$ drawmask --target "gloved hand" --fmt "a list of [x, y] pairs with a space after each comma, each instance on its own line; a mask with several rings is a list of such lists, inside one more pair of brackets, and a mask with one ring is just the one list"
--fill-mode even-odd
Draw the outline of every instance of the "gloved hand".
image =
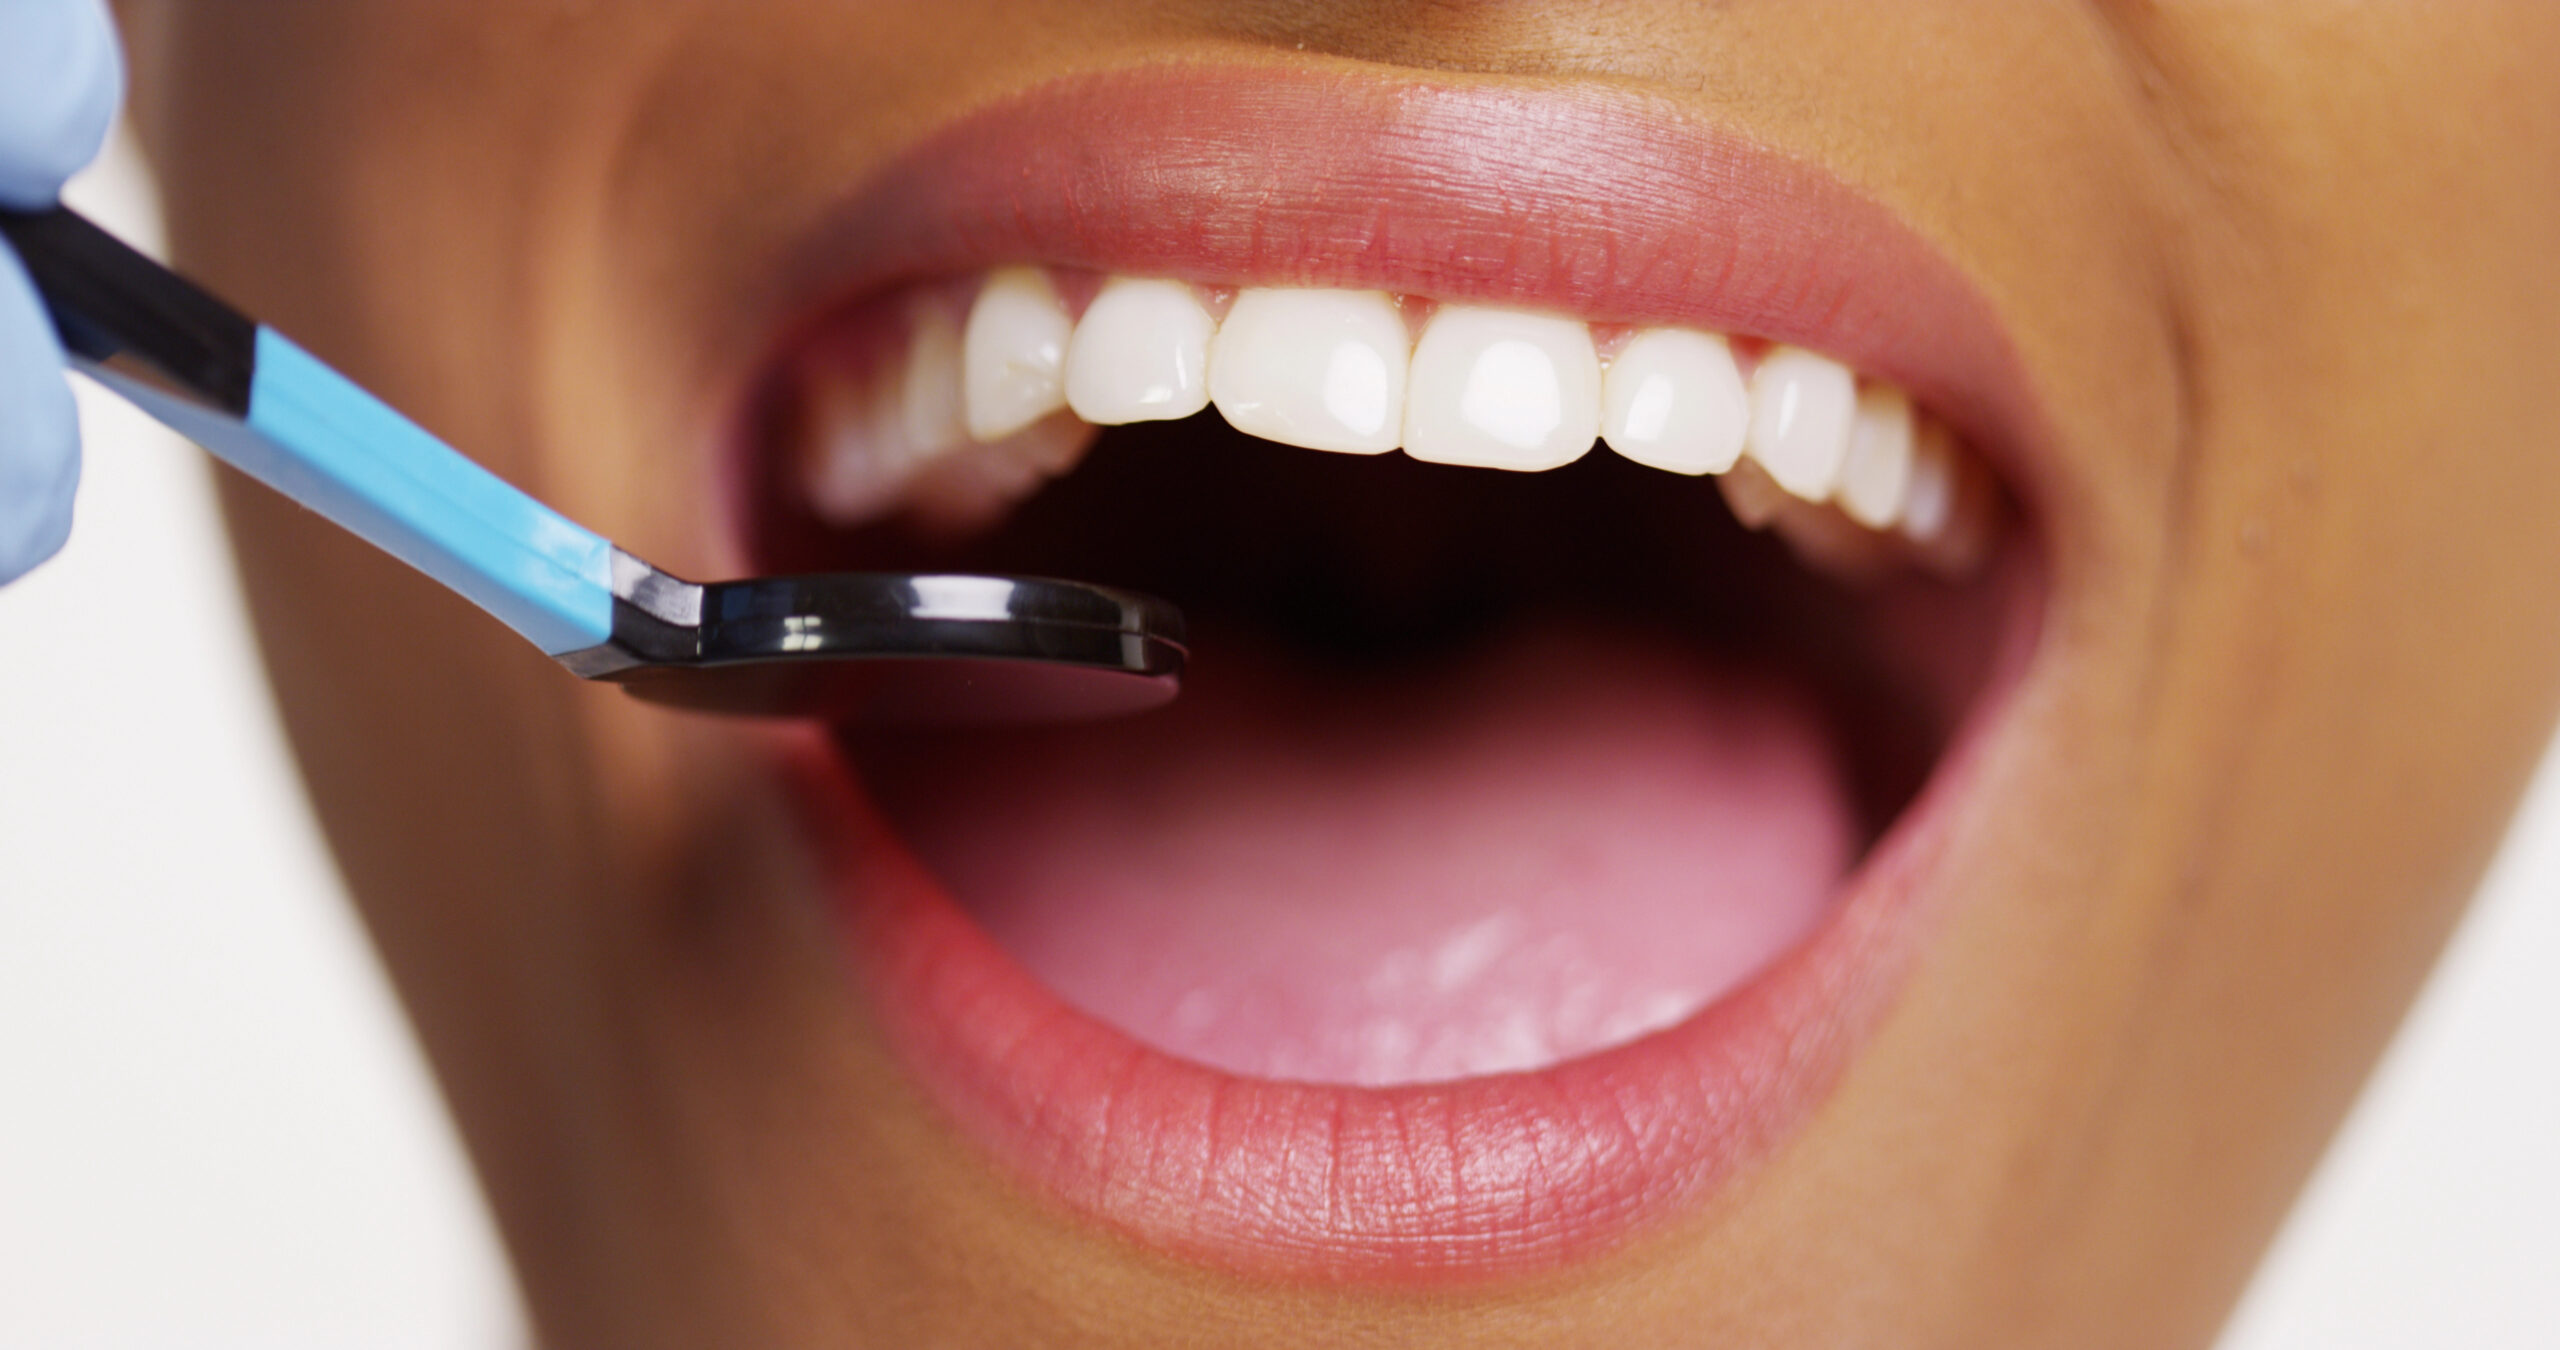
[[[124, 90], [121, 57], [104, 0], [0, 0], [0, 205], [22, 209], [50, 206], [66, 178], [97, 155]], [[56, 552], [67, 535], [79, 465], [78, 429], [56, 334], [16, 256], [0, 243], [0, 584], [13, 580]]]

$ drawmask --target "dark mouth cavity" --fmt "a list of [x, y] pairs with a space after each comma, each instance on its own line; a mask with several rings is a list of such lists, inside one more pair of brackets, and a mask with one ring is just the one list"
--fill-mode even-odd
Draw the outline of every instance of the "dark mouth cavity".
[[[1685, 645], [1765, 670], [1811, 694], [1829, 716], [1869, 844], [1908, 806], [1990, 676], [2001, 635], [2023, 594], [2004, 565], [1957, 584], [1910, 572], [1856, 587], [1807, 569], [1776, 539], [1737, 524], [1712, 481], [1649, 470], [1601, 449], [1558, 471], [1524, 474], [1423, 464], [1398, 454], [1355, 456], [1300, 450], [1241, 435], [1208, 412], [1180, 422], [1107, 428], [1083, 464], [974, 539], [941, 538], [894, 519], [852, 532], [824, 526], [795, 498], [781, 452], [765, 455], [752, 535], [759, 567], [769, 571], [944, 570], [1056, 576], [1148, 591], [1181, 605], [1191, 627], [1195, 675], [1231, 652], [1284, 650], [1294, 661], [1346, 682], [1455, 667], [1519, 624], [1558, 617]], [[858, 762], [867, 741], [845, 737]]]

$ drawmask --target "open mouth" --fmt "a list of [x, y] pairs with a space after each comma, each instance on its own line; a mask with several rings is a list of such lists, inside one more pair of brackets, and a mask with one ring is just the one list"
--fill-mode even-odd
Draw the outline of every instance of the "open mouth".
[[[863, 777], [910, 845], [1000, 943], [1068, 1001], [1155, 1047], [1229, 1072], [1316, 1082], [1395, 1085], [1544, 1067], [1684, 1020], [1810, 931], [1852, 865], [1911, 796], [1984, 677], [1994, 588], [1979, 583], [2001, 518], [1987, 473], [1901, 391], [1819, 355], [1682, 327], [1594, 328], [1577, 318], [1364, 291], [1200, 286], [1013, 267], [843, 316], [804, 351], [781, 428], [815, 537], [807, 562], [1072, 576], [1183, 597], [1201, 654], [1180, 708], [1146, 720], [1040, 731], [847, 738]], [[1939, 611], [1926, 653], [1901, 652], [1873, 607], [1901, 602]], [[1745, 525], [1772, 528], [1796, 553], [1755, 545]]]
[[[1053, 88], [968, 121], [872, 189], [828, 239], [874, 260], [794, 328], [759, 397], [749, 537], [765, 570], [936, 569], [1054, 575], [1159, 593], [1185, 609], [1194, 661], [1175, 708], [1135, 720], [1032, 730], [838, 734], [848, 805], [883, 842], [846, 863], [845, 905], [889, 1023], [930, 1094], [1041, 1189], [1154, 1245], [1230, 1263], [1341, 1278], [1517, 1269], [1611, 1240], [1745, 1161], [1812, 1108], [1888, 995], [1932, 812], [2030, 652], [2043, 596], [2035, 515], [1981, 447], [2007, 439], [1996, 336], [1901, 229], [1722, 142], [1676, 146], [1750, 161], [1744, 186], [1659, 181], [1659, 110], [1537, 104], [1517, 96], [1174, 69]], [[1712, 284], [1629, 247], [1650, 216], [1610, 197], [1619, 176], [1684, 210], [1726, 256]], [[1377, 169], [1419, 136], [1482, 147], [1465, 170], [1380, 188]], [[1251, 165], [1187, 183], [1161, 169], [1223, 138]], [[1766, 209], [1805, 215], [1807, 234], [1736, 262]], [[1272, 125], [1322, 125], [1320, 165], [1267, 144]], [[1096, 135], [1142, 105], [1181, 145]], [[1507, 263], [1464, 247], [1509, 228]], [[1168, 235], [1162, 212], [1188, 203], [1192, 229]]]

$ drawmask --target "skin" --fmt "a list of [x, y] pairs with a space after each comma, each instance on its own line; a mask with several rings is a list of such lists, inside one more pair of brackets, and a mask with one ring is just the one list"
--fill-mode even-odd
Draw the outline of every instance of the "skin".
[[543, 1337], [553, 1345], [1810, 1344], [2172, 1346], [2206, 1344], [2469, 894], [2552, 721], [2560, 674], [2560, 461], [2539, 441], [2560, 362], [2559, 10], [2538, 3], [2246, 4], [1525, 4], [964, 0], [912, 7], [335, 0], [293, 7], [129, 3], [138, 121], [162, 174], [177, 260], [517, 482], [681, 574], [735, 567], [697, 483], [741, 345], [761, 332], [748, 265], [796, 218], [953, 114], [1038, 80], [1162, 52], [1643, 85], [1833, 172], [1918, 225], [1992, 300], [2086, 490], [2063, 504], [2046, 661], [2007, 755], [1953, 842], [1966, 887], [1874, 1039], [1803, 1135], [1696, 1212], [1550, 1275], [1418, 1294], [1255, 1283], [1176, 1263], [1082, 1226], [1018, 1192], [923, 1106], [870, 1033], [761, 757], [784, 732], [666, 717], [572, 683], [464, 605], [261, 490], [225, 483], [239, 556], [286, 719], [340, 860], [478, 1161]]

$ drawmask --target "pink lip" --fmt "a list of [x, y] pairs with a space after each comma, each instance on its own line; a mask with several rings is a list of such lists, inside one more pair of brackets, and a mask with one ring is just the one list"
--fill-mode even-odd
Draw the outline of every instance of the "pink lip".
[[[2034, 410], [2007, 343], [1978, 292], [1908, 226], [1822, 172], [1701, 124], [1671, 104], [1621, 91], [1507, 83], [1422, 84], [1288, 67], [1165, 65], [1063, 81], [962, 119], [902, 156], [817, 230], [781, 274], [782, 294], [854, 300], [904, 282], [1025, 260], [1218, 283], [1346, 284], [1563, 311], [1596, 320], [1674, 322], [1804, 344], [1901, 383], [1995, 461], [2033, 514], [2051, 461], [2029, 457]], [[1924, 790], [1868, 856], [1818, 933], [1775, 965], [1687, 1022], [1634, 1043], [1534, 1072], [1382, 1090], [1244, 1079], [1172, 1059], [1064, 1005], [992, 943], [880, 823], [838, 755], [814, 752], [796, 766], [814, 838], [833, 840], [847, 942], [895, 1054], [956, 1126], [1037, 1192], [1146, 1245], [1252, 1275], [1405, 1285], [1533, 1271], [1611, 1245], [1708, 1194], [1810, 1118], [1890, 1003], [1922, 922], [1949, 820], [2034, 648], [2034, 606], [2020, 604], [1996, 675]], [[2035, 587], [2023, 547], [2003, 574]]]

